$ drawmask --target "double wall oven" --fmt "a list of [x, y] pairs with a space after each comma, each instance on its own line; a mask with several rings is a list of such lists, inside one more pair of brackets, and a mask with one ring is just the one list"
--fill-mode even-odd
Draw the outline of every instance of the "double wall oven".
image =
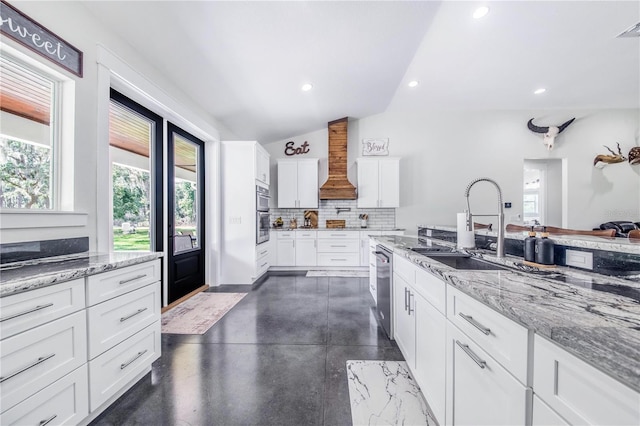
[[270, 197], [269, 194], [269, 189], [258, 185], [256, 185], [256, 245], [269, 241], [270, 225], [269, 202]]

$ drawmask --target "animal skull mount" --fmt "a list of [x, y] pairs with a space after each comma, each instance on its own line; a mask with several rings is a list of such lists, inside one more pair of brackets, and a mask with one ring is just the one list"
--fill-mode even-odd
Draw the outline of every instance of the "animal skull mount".
[[544, 127], [540, 127], [533, 124], [533, 118], [528, 121], [527, 125], [530, 130], [536, 133], [540, 133], [544, 134], [543, 142], [546, 146], [548, 150], [552, 150], [554, 145], [555, 137], [559, 134], [575, 120], [575, 117], [569, 120], [563, 124], [558, 127], [552, 126]]
[[608, 164], [613, 164], [623, 162], [627, 160], [627, 159], [622, 153], [619, 142], [617, 144], [618, 152], [617, 154], [607, 146], [604, 147], [613, 155], [601, 155], [603, 154], [597, 155], [594, 159], [594, 166], [600, 169], [604, 168]]

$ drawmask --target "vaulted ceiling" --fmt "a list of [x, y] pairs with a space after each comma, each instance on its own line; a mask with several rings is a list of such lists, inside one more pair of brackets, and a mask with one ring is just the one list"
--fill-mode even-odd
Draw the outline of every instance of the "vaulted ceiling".
[[[138, 53], [239, 138], [271, 142], [326, 127], [326, 122], [345, 116], [360, 118], [388, 111], [448, 109], [517, 109], [640, 108], [640, 37], [616, 38], [618, 34], [640, 21], [640, 1], [608, 1], [495, 1], [491, 2], [441, 1], [291, 1], [196, 1], [92, 1], [83, 3], [92, 14], [133, 46]], [[476, 21], [471, 15], [479, 5], [489, 5], [489, 15]], [[304, 83], [314, 84], [309, 92], [299, 90]], [[541, 86], [548, 90], [540, 96], [532, 93]], [[417, 87], [407, 87], [410, 80], [420, 81]]]

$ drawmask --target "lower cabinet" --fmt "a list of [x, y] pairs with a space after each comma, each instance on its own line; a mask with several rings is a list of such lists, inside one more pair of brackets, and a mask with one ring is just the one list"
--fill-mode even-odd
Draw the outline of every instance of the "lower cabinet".
[[295, 231], [278, 231], [276, 234], [276, 261], [278, 266], [295, 266]]
[[531, 389], [526, 387], [517, 380], [485, 351], [452, 324], [447, 323], [447, 356], [449, 363], [447, 367], [447, 406], [446, 425], [527, 425], [527, 409], [531, 396]]
[[407, 363], [411, 371], [415, 371], [416, 343], [415, 299], [412, 296], [411, 286], [399, 275], [394, 273], [393, 278], [394, 322], [394, 338], [404, 356]]
[[317, 231], [297, 231], [295, 234], [295, 266], [316, 266], [317, 262]]
[[533, 401], [532, 426], [562, 426], [569, 425], [563, 418], [541, 400], [538, 396], [534, 394]]

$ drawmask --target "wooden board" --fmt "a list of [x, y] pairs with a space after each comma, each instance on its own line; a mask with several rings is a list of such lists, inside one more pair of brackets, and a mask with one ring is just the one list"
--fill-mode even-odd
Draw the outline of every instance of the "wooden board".
[[305, 219], [309, 219], [311, 228], [317, 228], [318, 226], [318, 211], [316, 210], [305, 210], [304, 213], [304, 217]]
[[328, 180], [320, 187], [320, 199], [357, 199], [356, 188], [349, 181], [347, 175], [347, 143], [348, 117], [328, 122]]
[[326, 228], [345, 228], [346, 224], [346, 220], [326, 220]]
[[546, 265], [528, 261], [523, 261], [523, 265], [524, 263], [525, 265], [539, 268], [546, 268], [544, 269], [556, 268], [556, 265]]

